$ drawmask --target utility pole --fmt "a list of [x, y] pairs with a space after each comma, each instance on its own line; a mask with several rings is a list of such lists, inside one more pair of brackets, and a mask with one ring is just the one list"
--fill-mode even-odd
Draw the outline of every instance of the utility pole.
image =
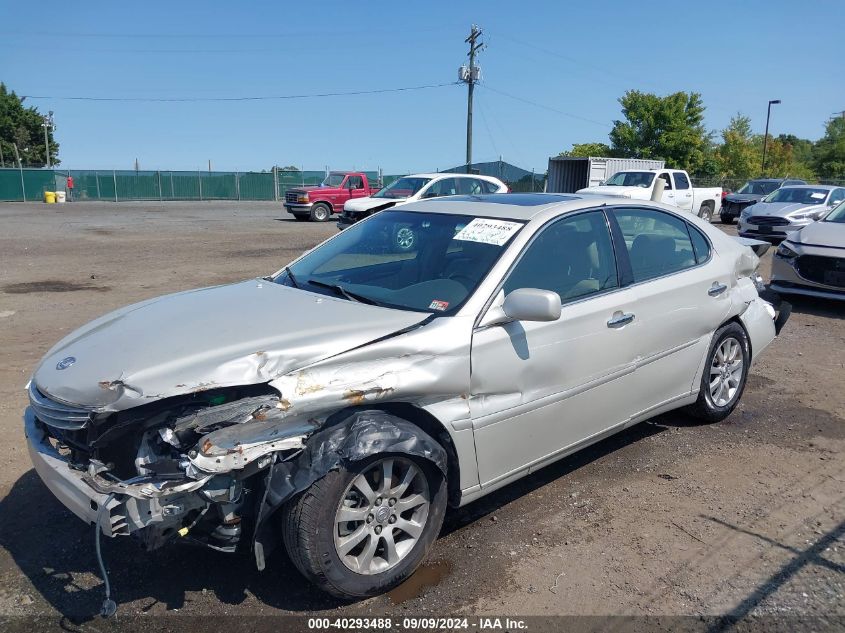
[[478, 40], [482, 34], [482, 30], [477, 26], [473, 24], [471, 28], [471, 33], [464, 41], [469, 44], [469, 66], [462, 66], [459, 70], [459, 80], [468, 84], [467, 123], [466, 160], [466, 172], [471, 173], [472, 157], [472, 132], [473, 100], [474, 84], [480, 80], [480, 68], [475, 65], [475, 56], [485, 45]]
[[55, 129], [53, 117], [53, 111], [49, 111], [48, 115], [43, 118], [42, 127], [44, 128], [46, 163], [46, 168], [51, 168], [50, 148], [49, 141], [49, 133]]
[[761, 176], [765, 177], [766, 156], [768, 137], [769, 123], [771, 111], [771, 106], [774, 104], [779, 104], [782, 102], [779, 100], [770, 100], [768, 103], [766, 124], [762, 156]]

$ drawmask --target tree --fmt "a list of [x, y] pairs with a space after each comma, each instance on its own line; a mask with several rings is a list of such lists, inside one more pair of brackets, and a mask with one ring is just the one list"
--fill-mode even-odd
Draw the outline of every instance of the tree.
[[[0, 83], [0, 147], [6, 166], [12, 166], [15, 162], [14, 146], [16, 143], [22, 164], [40, 167], [46, 165], [43, 122], [44, 118], [35, 107], [23, 107], [23, 99], [8, 90], [4, 83]], [[53, 138], [52, 130], [48, 130], [51, 164], [59, 164], [58, 153], [59, 146]]]
[[716, 155], [718, 166], [718, 173], [721, 178], [747, 179], [759, 173], [761, 162], [761, 154], [756, 144], [751, 128], [751, 119], [738, 112], [731, 120], [728, 126], [721, 133], [723, 143], [716, 150]]
[[615, 153], [619, 156], [666, 160], [670, 167], [681, 168], [694, 172], [702, 164], [710, 138], [703, 125], [704, 106], [700, 94], [680, 92], [663, 97], [630, 89], [619, 99], [626, 121], [615, 121], [609, 136]]
[[[784, 140], [783, 136], [776, 138], [770, 138], [767, 145], [765, 175], [773, 177], [791, 177], [812, 180], [816, 178], [811, 166], [798, 159], [794, 144]], [[762, 155], [762, 134], [759, 138], [758, 144]]]
[[598, 142], [591, 142], [593, 143], [574, 144], [570, 150], [561, 152], [558, 156], [563, 157], [611, 157], [614, 155], [610, 147], [606, 143]]
[[828, 179], [845, 179], [845, 117], [837, 117], [827, 122], [825, 134], [816, 144], [814, 150], [814, 166], [816, 174], [821, 178]]

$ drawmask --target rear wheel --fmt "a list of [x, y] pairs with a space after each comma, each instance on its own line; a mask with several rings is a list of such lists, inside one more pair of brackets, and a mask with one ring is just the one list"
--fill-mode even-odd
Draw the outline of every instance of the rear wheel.
[[442, 473], [429, 461], [406, 455], [382, 454], [329, 473], [284, 507], [283, 516], [285, 546], [291, 559], [302, 574], [321, 589], [341, 598], [359, 598], [380, 594], [399, 584], [412, 574], [428, 553], [441, 528], [446, 506], [446, 485]]
[[700, 385], [700, 389], [697, 401], [689, 409], [690, 413], [700, 419], [710, 422], [721, 421], [731, 414], [741, 398], [747, 379], [750, 360], [750, 352], [748, 338], [743, 328], [735, 322], [730, 322], [717, 330], [711, 343]]
[[700, 209], [699, 213], [699, 217], [705, 221], [710, 222], [712, 218], [714, 209], [710, 204], [704, 204]]
[[327, 204], [323, 203], [317, 203], [312, 206], [310, 213], [310, 219], [313, 221], [323, 222], [328, 220], [331, 215], [331, 209]]

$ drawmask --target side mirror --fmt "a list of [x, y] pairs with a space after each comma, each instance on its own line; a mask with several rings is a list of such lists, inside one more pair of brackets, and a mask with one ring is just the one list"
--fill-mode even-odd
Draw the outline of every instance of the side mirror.
[[555, 292], [533, 288], [520, 288], [507, 295], [502, 306], [503, 313], [511, 319], [521, 321], [554, 321], [560, 318], [561, 312], [561, 305], [560, 296]]

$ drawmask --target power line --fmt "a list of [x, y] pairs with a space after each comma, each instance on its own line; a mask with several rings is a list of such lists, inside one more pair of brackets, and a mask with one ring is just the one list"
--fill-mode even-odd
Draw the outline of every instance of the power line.
[[487, 90], [518, 101], [544, 109], [572, 118], [604, 127], [611, 128], [612, 126], [602, 122], [597, 121], [584, 117], [563, 111], [553, 107], [532, 101], [519, 96], [513, 95], [494, 88], [484, 83], [480, 83], [479, 86]]
[[422, 90], [457, 85], [462, 82], [449, 82], [445, 83], [415, 86], [352, 91], [346, 91], [306, 94], [255, 96], [227, 97], [178, 97], [168, 98], [146, 97], [106, 97], [72, 96], [22, 95], [20, 96], [30, 99], [114, 102], [226, 102], [299, 99], [378, 94], [397, 92]]

